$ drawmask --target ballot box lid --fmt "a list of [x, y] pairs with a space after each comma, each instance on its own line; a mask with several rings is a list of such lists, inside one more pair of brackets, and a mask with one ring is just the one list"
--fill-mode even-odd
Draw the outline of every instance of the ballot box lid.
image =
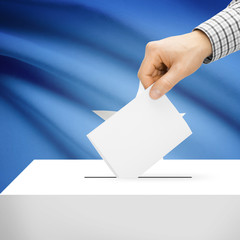
[[44, 194], [57, 195], [151, 195], [240, 195], [240, 160], [160, 160], [150, 169], [142, 175], [137, 178], [116, 178], [112, 172], [103, 160], [46, 160], [35, 160], [1, 193], [4, 195], [40, 195]]

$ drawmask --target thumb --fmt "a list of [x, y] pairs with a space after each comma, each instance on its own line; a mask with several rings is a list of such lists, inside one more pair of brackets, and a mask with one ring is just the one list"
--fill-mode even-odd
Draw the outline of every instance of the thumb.
[[178, 67], [175, 65], [173, 65], [160, 79], [155, 82], [150, 91], [150, 97], [153, 99], [157, 99], [164, 95], [165, 94], [175, 86], [178, 82], [184, 78], [184, 77], [181, 70], [180, 72]]

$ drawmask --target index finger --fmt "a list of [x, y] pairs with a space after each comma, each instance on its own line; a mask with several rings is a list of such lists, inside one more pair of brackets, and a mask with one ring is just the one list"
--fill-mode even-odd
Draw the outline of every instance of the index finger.
[[150, 59], [150, 58], [145, 56], [142, 62], [138, 72], [138, 77], [142, 83], [144, 87], [145, 88], [149, 87], [154, 81], [153, 77], [152, 76], [153, 74], [156, 69], [154, 65]]

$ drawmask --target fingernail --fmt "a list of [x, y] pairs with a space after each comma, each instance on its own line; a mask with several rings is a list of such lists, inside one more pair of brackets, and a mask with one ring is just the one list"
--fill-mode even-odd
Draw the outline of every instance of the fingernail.
[[156, 99], [160, 98], [161, 94], [160, 90], [156, 88], [155, 89], [151, 89], [150, 94], [150, 96], [152, 99]]

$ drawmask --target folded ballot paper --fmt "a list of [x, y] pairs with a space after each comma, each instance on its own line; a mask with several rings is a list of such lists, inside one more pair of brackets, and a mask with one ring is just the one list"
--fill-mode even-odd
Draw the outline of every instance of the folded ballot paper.
[[181, 115], [170, 101], [165, 95], [157, 100], [150, 99], [149, 92], [151, 87], [149, 87], [116, 113], [88, 134], [87, 136], [100, 155], [106, 162], [117, 177], [124, 178], [135, 178], [139, 176], [183, 141], [192, 133], [189, 127]]

